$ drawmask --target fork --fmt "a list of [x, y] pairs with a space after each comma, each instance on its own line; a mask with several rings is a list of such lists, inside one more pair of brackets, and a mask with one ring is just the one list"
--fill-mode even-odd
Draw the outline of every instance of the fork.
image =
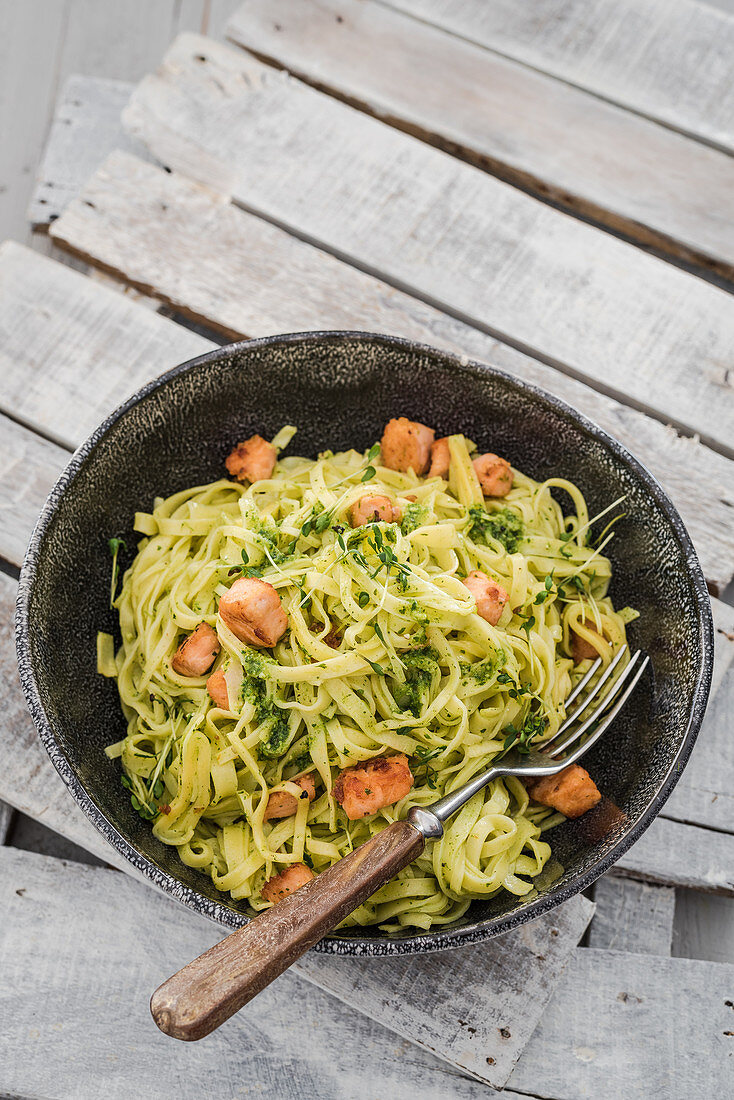
[[[395, 821], [340, 861], [221, 941], [163, 983], [151, 998], [151, 1013], [160, 1030], [176, 1038], [189, 1041], [202, 1038], [227, 1020], [403, 868], [420, 856], [428, 840], [441, 838], [446, 820], [493, 779], [510, 775], [527, 780], [553, 775], [579, 760], [608, 729], [632, 693], [650, 660], [637, 650], [624, 668], [615, 676], [628, 647], [624, 645], [554, 735], [539, 748], [522, 754], [511, 747], [495, 765], [427, 807], [412, 807], [406, 819]], [[566, 700], [566, 707], [577, 700], [603, 664], [598, 657]]]

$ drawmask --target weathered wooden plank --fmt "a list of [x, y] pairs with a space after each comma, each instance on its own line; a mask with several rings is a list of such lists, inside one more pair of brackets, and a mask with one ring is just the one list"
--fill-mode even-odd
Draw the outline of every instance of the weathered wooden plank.
[[[121, 875], [6, 849], [0, 852], [1, 955], [7, 1011], [0, 1041], [0, 1088], [38, 1097], [77, 1098], [80, 1078], [88, 1094], [124, 1098], [137, 1093], [142, 1074], [150, 1098], [210, 1094], [213, 1071], [218, 1095], [271, 1095], [287, 1100], [310, 1096], [373, 1100], [375, 1096], [442, 1098], [474, 1100], [493, 1094], [341, 1004], [335, 1012], [334, 1001], [289, 972], [205, 1043], [174, 1045], [155, 1030], [148, 1017], [147, 995], [167, 974], [217, 939], [214, 927]], [[729, 1068], [722, 1033], [728, 1028], [734, 967], [711, 963], [580, 949], [575, 953], [511, 1081], [524, 1093], [567, 1100], [596, 1094], [611, 1099], [641, 1095], [652, 1079], [660, 1083], [660, 1095], [696, 1096], [703, 1062], [712, 1088], [725, 1089]], [[109, 1051], [119, 1052], [119, 1035], [124, 1034], [125, 1057], [109, 1057]], [[374, 960], [374, 983], [385, 961]], [[612, 1066], [622, 1049], [627, 1065]], [[64, 1042], [47, 1042], [61, 1028]]]
[[547, 198], [645, 244], [731, 277], [734, 273], [734, 218], [728, 216], [734, 191], [734, 161], [724, 153], [707, 147], [582, 91], [382, 5], [378, 0], [307, 0], [295, 5], [288, 0], [246, 0], [228, 26], [229, 38], [318, 87], [327, 90], [543, 198]]
[[6, 0], [1, 7], [2, 31], [0, 38], [0, 133], [2, 137], [2, 154], [0, 158], [0, 240], [10, 235], [27, 241], [30, 235], [23, 219], [36, 165], [40, 156], [53, 107], [58, 51], [64, 20], [64, 7], [53, 0], [32, 0], [19, 4]]
[[676, 908], [673, 929], [673, 955], [677, 956], [728, 963], [734, 958], [734, 903], [733, 899], [709, 895], [703, 895], [696, 891], [680, 890], [676, 892]]
[[385, 0], [392, 7], [412, 13], [499, 52], [634, 111], [730, 151], [734, 150], [734, 86], [731, 81], [731, 59], [734, 54], [734, 19], [709, 5], [680, 0], [561, 0], [536, 0], [531, 4], [519, 4], [512, 0]]
[[[153, 1100], [167, 1100], [174, 1092], [187, 1099], [197, 1095], [274, 1096], [287, 1100], [313, 1095], [371, 1100], [376, 1094], [407, 1098], [412, 1084], [419, 1079], [426, 1098], [440, 1100], [449, 1091], [463, 1100], [478, 1100], [488, 1094], [486, 1086], [466, 1079], [436, 1059], [326, 995], [289, 972], [204, 1043], [176, 1044], [156, 1030], [148, 1011], [149, 994], [168, 974], [217, 940], [222, 930], [120, 874], [3, 848], [0, 857], [0, 896], [4, 1023], [0, 1046], [0, 1090], [27, 1096], [75, 1100], [82, 1094], [125, 1100], [143, 1090]], [[364, 1073], [364, 1052], [370, 1052], [370, 1073]], [[64, 1042], [48, 1042], [59, 1031]]]
[[715, 894], [734, 896], [734, 834], [730, 832], [719, 832], [659, 816], [633, 846], [614, 866], [617, 873], [650, 882], [692, 888]]
[[[307, 954], [298, 964], [298, 974], [308, 976], [316, 985], [406, 1038], [416, 1040], [415, 1006], [431, 1006], [421, 1020], [420, 1045], [444, 1058], [451, 1052], [454, 1065], [495, 1086], [504, 1085], [548, 1004], [560, 978], [590, 919], [594, 908], [584, 897], [571, 899], [582, 904], [567, 910], [566, 906], [515, 931], [473, 947], [421, 957], [390, 960], [389, 964], [376, 966], [372, 959], [350, 959], [346, 967], [343, 959]], [[533, 1028], [529, 1030], [528, 1003], [534, 1003]]]
[[486, 174], [252, 59], [199, 36], [183, 35], [173, 44], [158, 72], [138, 85], [122, 119], [162, 162], [234, 196], [238, 202], [400, 287], [610, 392], [650, 408], [730, 452], [734, 441], [734, 390], [728, 373], [734, 342], [734, 313], [729, 296], [723, 291], [545, 205]]
[[[358, 960], [353, 975], [350, 960], [324, 960], [324, 979], [318, 979], [321, 955], [296, 965], [296, 972], [321, 986], [351, 1006], [463, 1070], [493, 1084], [502, 1086], [532, 1033], [572, 950], [583, 934], [594, 907], [580, 896], [531, 926], [480, 948], [440, 955], [430, 969], [434, 1001], [427, 997], [417, 999], [409, 1010], [398, 997], [379, 1000], [379, 991], [365, 983], [362, 991]], [[18, 683], [11, 637], [0, 633], [0, 692], [4, 719], [0, 731], [0, 749], [8, 763], [0, 772], [0, 796], [18, 809], [91, 852], [104, 861], [143, 879], [97, 832], [79, 810], [53, 768], [33, 729]], [[420, 961], [380, 960], [384, 988], [414, 986], [420, 982]], [[0, 573], [0, 623], [10, 623], [15, 583]], [[485, 1002], [487, 986], [494, 990], [494, 1008], [489, 1012]], [[509, 1027], [512, 1041], [500, 1042], [498, 1027]], [[4, 1083], [0, 1069], [0, 1090]]]
[[587, 1100], [591, 1097], [619, 1100], [651, 1097], [702, 1100], [730, 1088], [733, 1013], [731, 1008], [734, 966], [696, 961], [589, 949], [576, 952], [534, 1036], [509, 1080], [509, 1087], [541, 1097], [561, 1097], [565, 1100]]
[[637, 882], [609, 874], [597, 881], [594, 894], [596, 909], [589, 932], [588, 945], [593, 948], [618, 950], [639, 954], [670, 956], [676, 897], [675, 888]]
[[[234, 337], [321, 328], [368, 328], [406, 336], [490, 361], [566, 399], [628, 445], [669, 489], [696, 542], [707, 578], [714, 587], [724, 587], [734, 571], [734, 465], [721, 455], [635, 411], [439, 312], [212, 195], [207, 188], [115, 152], [51, 229], [53, 238], [154, 294], [176, 309]], [[21, 378], [19, 359], [29, 360], [17, 343], [6, 358], [13, 377]], [[31, 297], [25, 286], [15, 291], [22, 262], [16, 254], [10, 295]], [[203, 265], [198, 245], [206, 238], [211, 261]], [[13, 403], [21, 383], [5, 398], [0, 380], [0, 401]], [[26, 416], [32, 423], [30, 402], [26, 397]], [[18, 306], [10, 304], [7, 312], [14, 317]], [[83, 346], [73, 356], [87, 354]], [[702, 495], [702, 482], [711, 488]]]
[[40, 438], [32, 432], [0, 414], [0, 557], [16, 565], [22, 561], [35, 518], [39, 513], [47, 495], [69, 457], [68, 453], [56, 445]]
[[50, 132], [36, 177], [36, 181], [28, 212], [28, 219], [34, 227], [45, 226], [58, 217], [70, 199], [79, 193], [81, 183], [95, 171], [113, 149], [125, 149], [145, 160], [149, 155], [142, 143], [130, 138], [122, 129], [120, 114], [130, 95], [132, 84], [124, 81], [73, 75], [67, 80], [57, 102]]
[[666, 806], [666, 815], [684, 822], [693, 821], [719, 830], [732, 831], [734, 820], [734, 774], [728, 769], [731, 760], [732, 720], [734, 704], [734, 608], [715, 600], [713, 606], [717, 643], [717, 659], [714, 666], [715, 681], [712, 685], [712, 696], [700, 737], [700, 744], [692, 756], [675, 790]]
[[72, 450], [124, 398], [159, 372], [209, 349], [212, 344], [188, 330], [151, 312], [124, 296], [10, 241], [0, 247], [0, 408]]

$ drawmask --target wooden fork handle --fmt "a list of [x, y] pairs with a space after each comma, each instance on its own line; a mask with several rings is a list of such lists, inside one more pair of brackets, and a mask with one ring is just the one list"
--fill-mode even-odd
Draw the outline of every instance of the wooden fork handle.
[[217, 944], [163, 983], [151, 998], [151, 1012], [158, 1027], [168, 1035], [187, 1041], [198, 1040], [220, 1026], [400, 870], [420, 855], [425, 843], [423, 835], [407, 821], [401, 820], [392, 824], [333, 866]]

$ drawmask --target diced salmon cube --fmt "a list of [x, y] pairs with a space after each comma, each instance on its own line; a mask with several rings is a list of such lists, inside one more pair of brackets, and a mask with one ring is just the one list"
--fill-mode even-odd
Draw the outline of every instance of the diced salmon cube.
[[294, 863], [278, 874], [270, 878], [262, 887], [261, 894], [264, 900], [276, 903], [294, 892], [316, 877], [313, 873], [304, 863]]
[[492, 453], [487, 453], [477, 457], [473, 461], [473, 465], [478, 477], [481, 487], [484, 496], [498, 498], [506, 496], [512, 488], [513, 482], [513, 476], [510, 463], [506, 460]]
[[423, 475], [428, 467], [435, 434], [434, 430], [418, 422], [412, 421], [404, 417], [390, 419], [384, 430], [381, 442], [381, 460], [384, 465], [393, 470], [405, 472], [411, 469], [418, 475]]
[[601, 799], [601, 794], [587, 771], [574, 763], [556, 775], [543, 777], [527, 785], [533, 800], [557, 810], [569, 818], [578, 818], [596, 805]]
[[239, 443], [226, 458], [225, 465], [229, 474], [240, 482], [252, 482], [269, 479], [272, 475], [277, 458], [277, 452], [274, 446], [257, 434], [246, 441]]
[[206, 684], [207, 690], [215, 705], [221, 709], [225, 710], [229, 710], [229, 703], [227, 682], [223, 670], [220, 668], [210, 675]]
[[350, 820], [357, 820], [374, 813], [386, 806], [393, 804], [406, 796], [412, 788], [414, 781], [406, 754], [397, 754], [385, 757], [378, 757], [341, 771], [334, 786], [333, 795], [342, 806]]
[[349, 513], [351, 526], [355, 528], [376, 521], [382, 521], [388, 523], [398, 522], [401, 517], [401, 510], [386, 496], [378, 494], [364, 494], [355, 501], [349, 508]]
[[[269, 796], [263, 819], [264, 821], [280, 819], [294, 815], [298, 808], [298, 797], [286, 791], [274, 791]], [[314, 780], [312, 774], [307, 774], [291, 781], [302, 789], [301, 799], [306, 799], [310, 802], [314, 800], [316, 792]]]
[[492, 625], [496, 625], [501, 617], [509, 598], [508, 594], [504, 588], [481, 571], [475, 570], [468, 574], [463, 582], [475, 598], [477, 613]]
[[428, 476], [431, 477], [437, 476], [445, 479], [448, 477], [450, 466], [450, 453], [448, 437], [444, 437], [437, 440], [432, 444], [430, 454], [431, 461]]
[[171, 668], [180, 675], [190, 677], [202, 676], [209, 670], [221, 648], [217, 633], [209, 624], [202, 622], [196, 628], [179, 646], [171, 661]]
[[277, 591], [270, 583], [256, 578], [239, 578], [219, 600], [219, 613], [222, 620], [237, 638], [253, 646], [262, 647], [273, 647], [287, 629], [288, 620]]

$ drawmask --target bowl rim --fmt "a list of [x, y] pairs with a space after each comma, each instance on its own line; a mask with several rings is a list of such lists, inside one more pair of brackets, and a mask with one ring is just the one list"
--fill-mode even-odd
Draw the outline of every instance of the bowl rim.
[[36, 730], [54, 766], [89, 821], [134, 868], [164, 892], [192, 910], [232, 930], [251, 919], [183, 884], [173, 875], [154, 864], [114, 826], [85, 789], [60, 744], [44, 708], [32, 660], [30, 644], [30, 601], [40, 561], [39, 547], [67, 489], [106, 433], [143, 399], [172, 380], [218, 360], [255, 349], [279, 346], [365, 341], [425, 354], [461, 374], [494, 376], [548, 404], [573, 422], [576, 428], [590, 434], [641, 479], [670, 524], [686, 560], [687, 576], [692, 588], [701, 636], [701, 655], [684, 737], [658, 788], [636, 822], [588, 870], [560, 886], [520, 906], [514, 913], [456, 927], [440, 925], [436, 930], [397, 937], [326, 936], [314, 949], [323, 953], [350, 956], [387, 956], [434, 952], [474, 943], [502, 934], [548, 912], [589, 887], [635, 843], [659, 813], [673, 789], [691, 753], [703, 719], [711, 686], [714, 638], [712, 614], [707, 586], [693, 543], [671, 499], [651, 472], [607, 431], [559, 397], [494, 365], [408, 338], [360, 330], [324, 330], [277, 334], [225, 344], [174, 366], [145, 384], [112, 411], [74, 452], [50, 492], [31, 535], [19, 579], [15, 621], [17, 655], [21, 684]]

